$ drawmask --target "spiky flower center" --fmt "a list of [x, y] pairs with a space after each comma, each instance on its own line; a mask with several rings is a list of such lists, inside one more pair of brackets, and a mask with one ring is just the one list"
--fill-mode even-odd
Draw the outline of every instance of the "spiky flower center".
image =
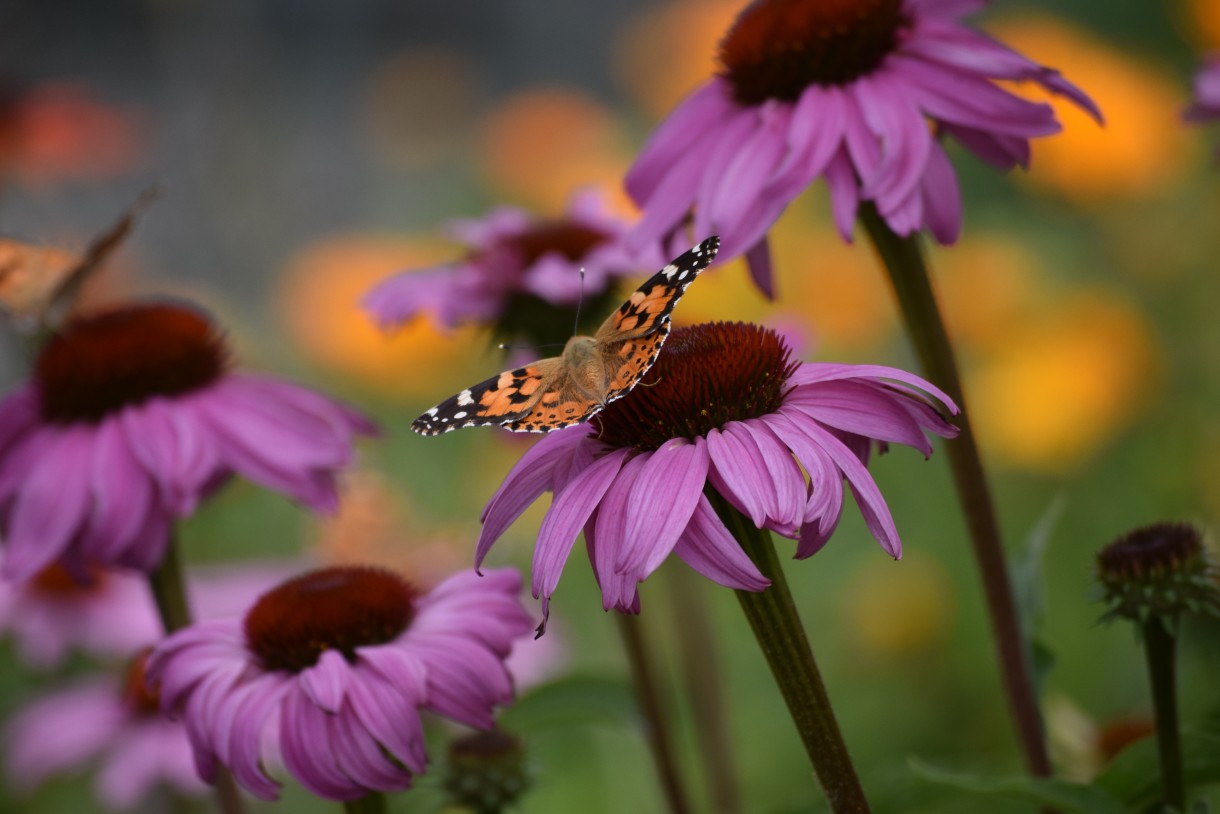
[[143, 717], [156, 717], [159, 713], [160, 700], [159, 685], [149, 686], [146, 678], [147, 664], [151, 647], [141, 651], [128, 662], [122, 687], [122, 699], [124, 705], [132, 715]]
[[287, 581], [263, 595], [246, 615], [244, 625], [247, 647], [258, 656], [266, 669], [299, 672], [316, 664], [323, 652], [337, 650], [350, 662], [355, 662], [357, 648], [381, 644], [394, 640], [408, 627], [414, 615], [415, 590], [402, 578], [387, 570], [371, 567], [338, 566], [314, 571]]
[[757, 105], [769, 99], [795, 101], [809, 85], [843, 85], [871, 72], [894, 50], [907, 23], [902, 0], [754, 0], [740, 14], [720, 45], [721, 76], [730, 84], [735, 100], [744, 105]]
[[1099, 551], [1097, 559], [1097, 572], [1105, 600], [1110, 606], [1109, 615], [1126, 617], [1142, 622], [1155, 615], [1170, 622], [1184, 611], [1220, 614], [1220, 588], [1216, 583], [1216, 571], [1205, 551], [1200, 531], [1187, 523], [1159, 523], [1135, 529]]
[[179, 305], [155, 304], [126, 307], [75, 321], [47, 343], [36, 362], [35, 377], [40, 392], [42, 417], [53, 423], [95, 422], [127, 406], [139, 404], [158, 396], [179, 396], [208, 386], [224, 373], [227, 351], [213, 324], [200, 312]]
[[787, 390], [787, 380], [799, 363], [790, 361], [790, 351], [775, 331], [747, 323], [707, 323], [673, 331], [657, 360], [630, 394], [612, 403], [591, 420], [602, 441], [613, 446], [655, 450], [672, 438], [696, 438], [731, 421], [760, 417], [778, 409]]
[[530, 266], [547, 253], [558, 253], [571, 262], [579, 261], [594, 248], [604, 242], [610, 237], [608, 233], [590, 226], [570, 220], [552, 220], [541, 222], [517, 234], [506, 239], [506, 243], [521, 254], [524, 266]]

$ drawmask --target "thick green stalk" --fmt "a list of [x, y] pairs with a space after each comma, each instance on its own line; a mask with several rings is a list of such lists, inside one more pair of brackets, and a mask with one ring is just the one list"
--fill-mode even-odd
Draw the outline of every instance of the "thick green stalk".
[[1164, 620], [1158, 616], [1153, 616], [1143, 623], [1144, 642], [1152, 693], [1164, 802], [1179, 813], [1187, 810], [1176, 696], [1176, 640], [1174, 634], [1166, 628]]
[[651, 655], [644, 640], [641, 619], [629, 614], [615, 613], [629, 663], [636, 695], [643, 718], [645, 738], [650, 748], [670, 814], [689, 814], [693, 811], [687, 790], [682, 778], [675, 749], [675, 741], [670, 730], [670, 718], [666, 713], [667, 705], [663, 703]]
[[778, 685], [833, 814], [866, 814], [870, 810], [833, 712], [831, 704], [769, 534], [757, 528], [719, 495], [711, 493], [710, 498], [718, 514], [745, 551], [772, 584], [763, 592], [735, 591], [737, 597]]
[[900, 237], [890, 229], [870, 202], [860, 207], [860, 218], [885, 266], [902, 311], [911, 341], [927, 377], [955, 401], [962, 411], [958, 418], [959, 436], [946, 445], [949, 462], [982, 582], [1008, 702], [1028, 769], [1034, 776], [1050, 776], [1051, 768], [1029, 664], [992, 499], [960, 383], [956, 360], [916, 236]]
[[[176, 537], [171, 536], [162, 561], [156, 569], [149, 574], [149, 583], [166, 636], [188, 626], [192, 620], [185, 588], [182, 568]], [[218, 806], [222, 814], [244, 814], [244, 805], [232, 775], [224, 766], [217, 768], [215, 790]]]

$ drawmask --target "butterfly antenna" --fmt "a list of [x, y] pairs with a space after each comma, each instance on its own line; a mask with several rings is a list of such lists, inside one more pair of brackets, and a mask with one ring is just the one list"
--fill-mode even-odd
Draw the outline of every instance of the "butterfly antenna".
[[583, 266], [579, 268], [580, 280], [580, 285], [578, 301], [576, 311], [574, 328], [572, 334], [574, 337], [580, 333], [580, 319], [583, 302], [585, 275], [585, 270]]

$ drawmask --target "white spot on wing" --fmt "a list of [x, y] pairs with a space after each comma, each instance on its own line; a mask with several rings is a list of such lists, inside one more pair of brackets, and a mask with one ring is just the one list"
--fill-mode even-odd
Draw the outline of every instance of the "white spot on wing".
[[473, 398], [469, 389], [466, 389], [457, 395], [457, 405], [466, 406], [473, 404]]

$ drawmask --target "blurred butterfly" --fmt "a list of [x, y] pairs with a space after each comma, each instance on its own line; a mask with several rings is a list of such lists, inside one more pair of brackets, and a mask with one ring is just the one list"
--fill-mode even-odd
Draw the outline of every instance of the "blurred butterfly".
[[65, 318], [82, 286], [99, 269], [129, 234], [140, 211], [154, 199], [157, 193], [155, 189], [146, 191], [123, 214], [118, 221], [95, 238], [81, 256], [56, 248], [0, 238], [0, 310], [6, 312], [16, 329], [22, 333], [33, 333], [41, 326], [54, 327]]
[[568, 340], [561, 355], [508, 370], [468, 388], [422, 414], [411, 426], [422, 435], [435, 435], [463, 427], [497, 425], [516, 432], [546, 432], [584, 422], [613, 401], [627, 394], [651, 367], [669, 333], [672, 310], [690, 283], [713, 261], [719, 247], [719, 238], [714, 235], [680, 256], [647, 280], [604, 322], [593, 337], [577, 336]]

